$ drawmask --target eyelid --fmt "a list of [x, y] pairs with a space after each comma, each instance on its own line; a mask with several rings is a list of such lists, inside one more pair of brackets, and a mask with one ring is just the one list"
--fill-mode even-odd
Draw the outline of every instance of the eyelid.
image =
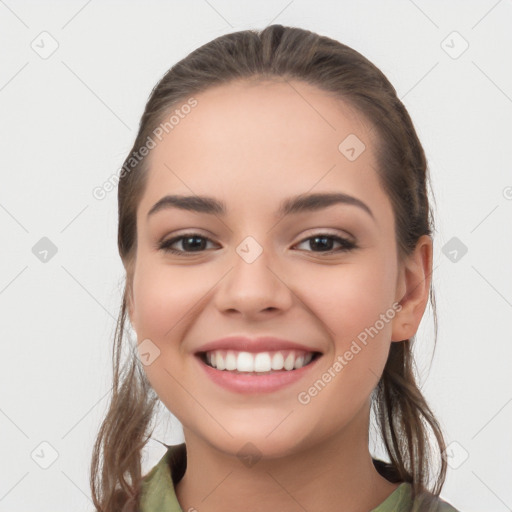
[[215, 235], [207, 230], [202, 229], [198, 228], [192, 228], [186, 229], [169, 232], [167, 232], [163, 235], [157, 240], [157, 246], [162, 243], [171, 240], [183, 237], [196, 235], [205, 238], [211, 239], [211, 237], [215, 237]]
[[[300, 250], [303, 252], [327, 256], [331, 255], [335, 255], [360, 248], [356, 240], [352, 235], [347, 236], [338, 234], [339, 232], [334, 233], [327, 229], [316, 228], [308, 235], [304, 234], [301, 239], [294, 244], [293, 247], [304, 243], [316, 237], [322, 237], [331, 239], [336, 243], [341, 244], [339, 248], [326, 251], [309, 251]], [[198, 231], [189, 231], [182, 233], [176, 233], [167, 239], [164, 236], [156, 245], [156, 250], [171, 254], [188, 257], [198, 254], [209, 252], [208, 249], [197, 251], [188, 251], [173, 249], [170, 247], [188, 237], [190, 238], [195, 237], [205, 240], [207, 245], [210, 242], [218, 246], [219, 244], [209, 237], [204, 235]]]
[[[331, 231], [332, 228], [311, 228], [304, 233], [298, 242], [302, 242], [313, 236], [326, 235], [344, 238], [348, 235], [348, 240], [355, 243], [357, 239], [352, 234], [344, 230], [340, 234], [340, 231]], [[197, 235], [210, 241], [213, 242], [215, 241], [208, 235], [203, 234], [200, 229], [190, 230], [186, 231], [174, 233], [171, 237], [166, 240], [167, 234], [157, 241], [157, 249], [163, 242], [167, 243], [172, 240], [176, 240], [186, 236], [193, 236]]]
[[[155, 246], [155, 250], [159, 251], [162, 250], [162, 251], [172, 253], [173, 249], [167, 249], [163, 246], [171, 246], [185, 238], [190, 237], [198, 237], [204, 239], [208, 243], [210, 242], [218, 246], [219, 244], [213, 240], [210, 236], [204, 235], [200, 230], [196, 230], [192, 231], [190, 230], [188, 231], [175, 233], [171, 236], [167, 237], [167, 235], [164, 236], [156, 242]], [[176, 253], [193, 255], [195, 252], [180, 251], [176, 251]], [[207, 252], [205, 251], [199, 251], [202, 252]]]
[[334, 234], [326, 231], [323, 232], [318, 232], [305, 237], [300, 241], [296, 243], [293, 247], [306, 243], [310, 240], [317, 238], [325, 238], [332, 239], [334, 243], [338, 243], [341, 247], [336, 249], [332, 249], [327, 251], [311, 251], [307, 250], [303, 252], [314, 254], [327, 256], [333, 255], [337, 255], [360, 248], [355, 240], [350, 237], [343, 236], [338, 234]]
[[333, 228], [314, 228], [305, 231], [306, 235], [300, 235], [303, 237], [299, 240], [304, 242], [304, 239], [310, 238], [314, 236], [325, 235], [336, 237], [345, 238], [349, 241], [355, 243], [357, 239], [349, 232], [345, 230], [333, 230]]

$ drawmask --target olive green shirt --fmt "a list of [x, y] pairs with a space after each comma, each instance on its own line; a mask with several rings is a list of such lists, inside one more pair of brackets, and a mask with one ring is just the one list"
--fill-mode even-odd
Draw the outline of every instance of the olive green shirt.
[[[186, 467], [186, 453], [185, 442], [179, 445], [169, 446], [166, 453], [144, 478], [141, 488], [141, 495], [139, 505], [140, 512], [183, 512], [175, 494], [174, 485], [178, 483], [184, 475]], [[414, 509], [411, 497], [411, 484], [403, 482], [379, 505], [370, 512], [409, 512], [419, 510], [416, 503]], [[455, 508], [440, 498], [436, 500], [437, 507], [436, 512], [458, 512]]]

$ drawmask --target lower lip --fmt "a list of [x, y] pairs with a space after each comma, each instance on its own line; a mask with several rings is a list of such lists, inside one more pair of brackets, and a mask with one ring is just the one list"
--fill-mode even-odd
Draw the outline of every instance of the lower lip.
[[285, 370], [269, 374], [253, 375], [245, 375], [242, 373], [235, 373], [224, 370], [218, 370], [205, 364], [199, 357], [195, 356], [199, 364], [211, 380], [220, 386], [228, 390], [240, 393], [264, 393], [276, 391], [294, 383], [305, 377], [316, 363], [320, 357], [319, 356], [307, 365], [299, 369], [289, 371]]

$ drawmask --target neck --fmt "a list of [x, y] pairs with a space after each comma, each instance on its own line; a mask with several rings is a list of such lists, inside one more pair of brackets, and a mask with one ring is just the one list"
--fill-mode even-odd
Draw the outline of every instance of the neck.
[[263, 457], [250, 468], [241, 463], [237, 456], [220, 451], [186, 429], [185, 436], [187, 451], [187, 468], [185, 474], [175, 487], [177, 498], [183, 510], [199, 510], [203, 512], [223, 512], [243, 509], [254, 511], [279, 510], [283, 512], [295, 512], [303, 510], [310, 512], [361, 512], [371, 510], [384, 501], [400, 485], [388, 481], [378, 473], [374, 466], [368, 447], [369, 408], [355, 418], [340, 433], [310, 447], [299, 450], [286, 457], [270, 459]]

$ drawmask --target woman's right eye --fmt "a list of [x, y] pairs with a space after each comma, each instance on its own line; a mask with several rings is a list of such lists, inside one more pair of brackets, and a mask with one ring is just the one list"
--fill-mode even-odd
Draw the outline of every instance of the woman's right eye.
[[[188, 233], [159, 243], [158, 248], [165, 252], [180, 255], [187, 255], [194, 252], [200, 252], [205, 249], [206, 242], [213, 242], [209, 239], [196, 233]], [[172, 246], [180, 242], [185, 249], [185, 250], [177, 250], [172, 248]], [[186, 250], [187, 247], [191, 249], [190, 252]]]

